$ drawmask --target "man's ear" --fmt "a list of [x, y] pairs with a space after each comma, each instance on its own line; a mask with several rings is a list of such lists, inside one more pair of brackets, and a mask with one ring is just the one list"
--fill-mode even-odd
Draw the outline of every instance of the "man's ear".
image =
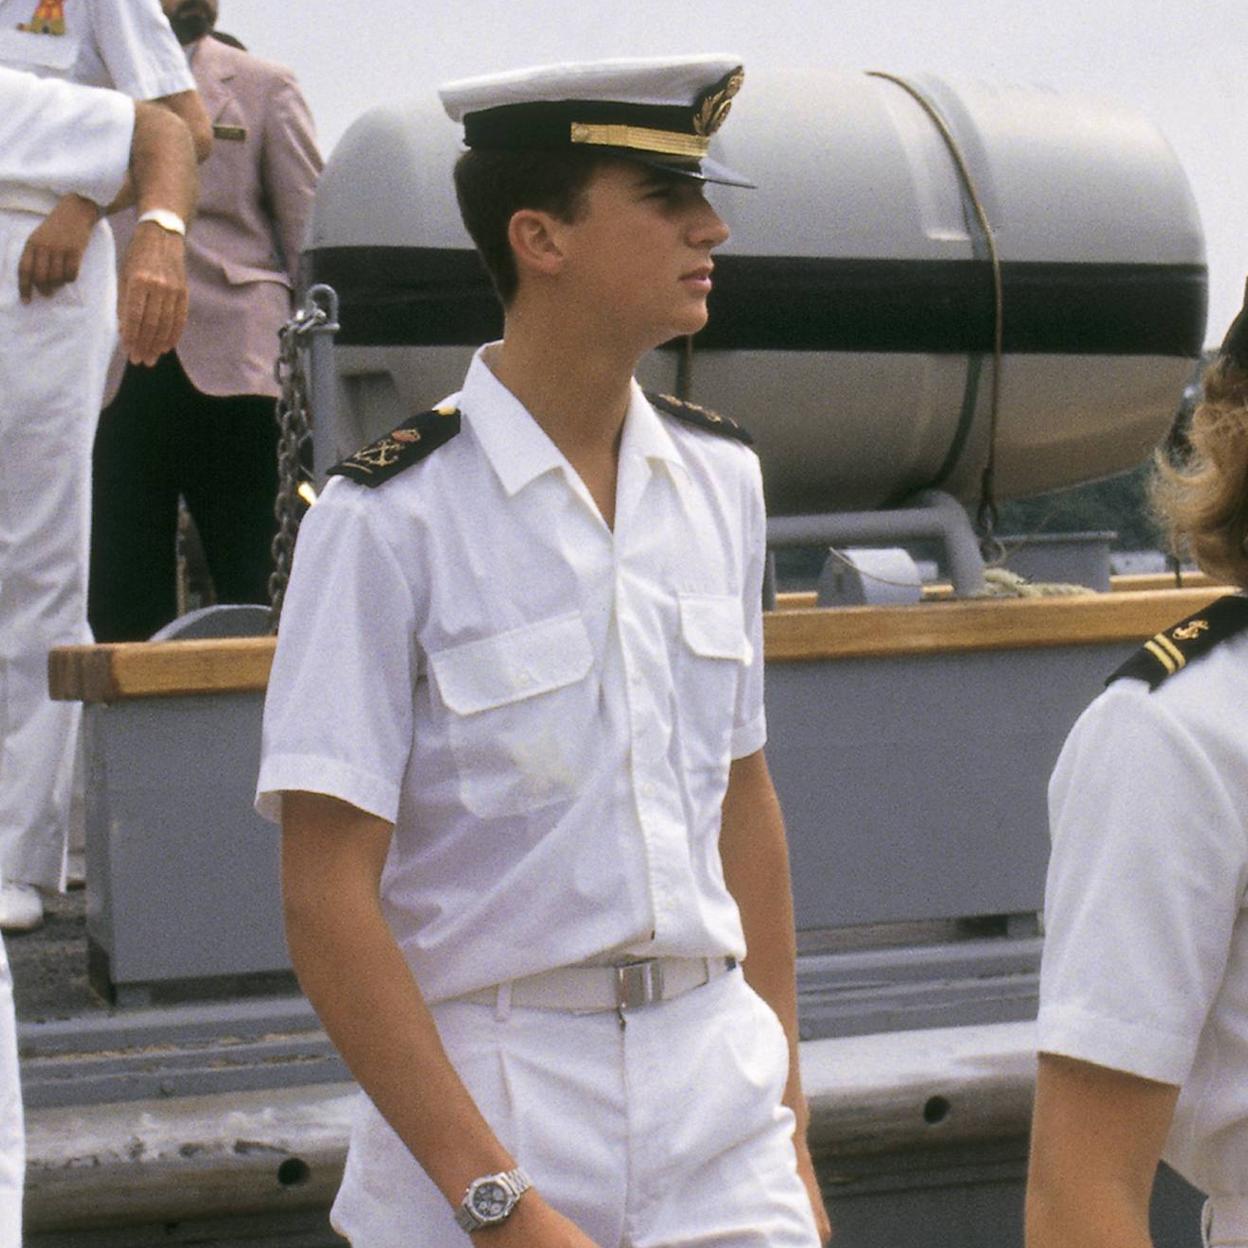
[[508, 224], [508, 239], [519, 271], [527, 271], [537, 275], [554, 276], [559, 272], [565, 259], [562, 241], [561, 223], [549, 213], [528, 209], [520, 209], [513, 214]]

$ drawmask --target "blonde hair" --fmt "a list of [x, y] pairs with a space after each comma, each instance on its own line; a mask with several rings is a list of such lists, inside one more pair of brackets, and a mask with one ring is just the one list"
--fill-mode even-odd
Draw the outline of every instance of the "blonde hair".
[[1189, 435], [1191, 453], [1177, 465], [1158, 452], [1150, 490], [1152, 505], [1176, 556], [1190, 553], [1202, 570], [1219, 580], [1248, 589], [1248, 420], [1248, 370], [1223, 353], [1208, 367], [1203, 380], [1203, 397], [1193, 413]]

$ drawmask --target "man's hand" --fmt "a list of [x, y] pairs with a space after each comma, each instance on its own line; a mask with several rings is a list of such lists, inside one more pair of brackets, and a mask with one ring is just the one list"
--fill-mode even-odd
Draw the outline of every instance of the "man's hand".
[[811, 1204], [820, 1245], [828, 1245], [833, 1237], [833, 1229], [822, 1196], [820, 1187], [808, 1146], [804, 1140], [795, 1141], [798, 1173], [806, 1188]]
[[35, 290], [46, 296], [77, 279], [83, 255], [90, 239], [91, 232], [101, 215], [101, 208], [91, 201], [74, 193], [61, 198], [57, 205], [29, 237], [19, 261], [18, 272], [19, 295], [23, 302], [30, 302]]
[[534, 1190], [530, 1190], [520, 1200], [512, 1214], [499, 1226], [482, 1229], [471, 1236], [472, 1242], [483, 1248], [599, 1248], [592, 1240], [571, 1221], [557, 1212]]
[[152, 221], [138, 224], [122, 265], [119, 293], [118, 315], [121, 343], [131, 363], [152, 366], [160, 356], [176, 345], [187, 320], [188, 300], [184, 239]]

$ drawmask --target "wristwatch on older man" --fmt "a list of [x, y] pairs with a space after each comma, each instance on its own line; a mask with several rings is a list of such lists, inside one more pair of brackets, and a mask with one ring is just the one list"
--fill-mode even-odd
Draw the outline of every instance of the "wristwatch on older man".
[[510, 1216], [523, 1193], [531, 1188], [531, 1180], [521, 1167], [508, 1171], [479, 1177], [470, 1183], [454, 1216], [457, 1224], [468, 1233], [501, 1224]]

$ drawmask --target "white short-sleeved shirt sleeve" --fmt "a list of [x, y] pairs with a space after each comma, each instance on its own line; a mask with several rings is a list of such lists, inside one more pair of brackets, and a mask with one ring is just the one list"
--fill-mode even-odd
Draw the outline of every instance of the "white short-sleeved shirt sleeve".
[[69, 0], [64, 6], [64, 32], [48, 33], [21, 29], [30, 24], [38, 0], [0, 0], [0, 64], [27, 70], [43, 77], [55, 77], [86, 85], [110, 87], [139, 100], [151, 100], [196, 88], [185, 56], [157, 0]]
[[764, 650], [762, 596], [767, 550], [766, 517], [760, 464], [756, 456], [745, 457], [745, 470], [742, 482], [743, 497], [740, 506], [746, 540], [746, 559], [743, 583], [743, 605], [750, 656], [738, 686], [731, 754], [734, 759], [748, 756], [764, 747], [767, 735], [764, 702]]
[[1104, 692], [1075, 724], [1052, 775], [1049, 795], [1053, 849], [1047, 879], [1038, 1048], [1182, 1087], [1165, 1158], [1205, 1191], [1248, 1191], [1248, 917], [1244, 908], [1248, 877], [1248, 635], [1226, 641], [1152, 692], [1142, 680], [1121, 679]]
[[479, 353], [458, 396], [462, 432], [376, 489], [332, 479], [301, 529], [266, 704], [258, 809], [275, 818], [282, 791], [309, 790], [338, 798], [396, 824], [382, 891], [392, 928], [429, 1000], [608, 954], [743, 957], [744, 934], [717, 855], [720, 818], [732, 759], [755, 752], [765, 743], [761, 593], [766, 525], [757, 457], [739, 443], [656, 413], [635, 386], [621, 441], [614, 530], [606, 525], [579, 477], [525, 409], [494, 377]]
[[[283, 634], [293, 636], [292, 644], [279, 647], [271, 680], [282, 691], [280, 703], [269, 703], [270, 748], [266, 749], [259, 811], [272, 820], [280, 815], [279, 795], [284, 790], [307, 789], [331, 795], [392, 823], [398, 818], [402, 783], [412, 742], [413, 689], [416, 681], [416, 594], [404, 567], [379, 529], [366, 492], [331, 482], [333, 505], [316, 504], [299, 529], [296, 566], [283, 607]], [[307, 661], [314, 644], [318, 661]]]
[[108, 204], [120, 190], [128, 167], [135, 115], [133, 102], [119, 93], [80, 86], [0, 67], [0, 183], [13, 183], [49, 190], [58, 194], [77, 193], [100, 204]]

